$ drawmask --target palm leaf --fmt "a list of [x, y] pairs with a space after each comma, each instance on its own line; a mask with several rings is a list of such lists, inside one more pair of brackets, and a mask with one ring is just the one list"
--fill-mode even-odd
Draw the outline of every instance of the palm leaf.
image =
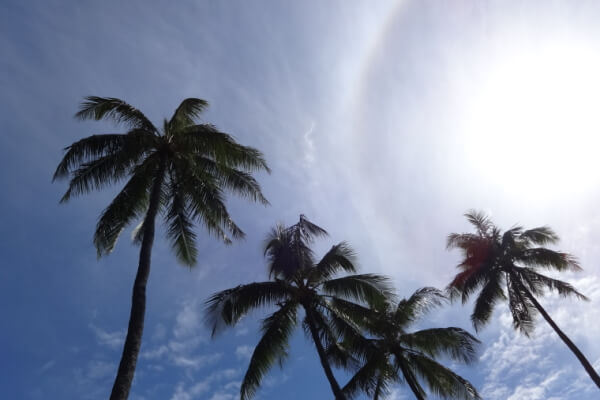
[[312, 270], [310, 280], [315, 283], [328, 279], [340, 271], [351, 273], [356, 273], [357, 269], [355, 265], [356, 259], [355, 251], [345, 242], [342, 242], [333, 246], [323, 257]]
[[463, 329], [454, 327], [438, 328], [426, 329], [403, 335], [399, 338], [402, 345], [426, 354], [430, 357], [446, 356], [453, 360], [468, 364], [476, 360], [477, 346], [480, 341]]
[[193, 231], [193, 224], [185, 196], [185, 193], [180, 190], [180, 186], [176, 176], [172, 176], [170, 188], [170, 202], [166, 216], [166, 221], [168, 226], [167, 235], [171, 241], [172, 248], [175, 252], [177, 258], [183, 265], [193, 266], [196, 262], [197, 256], [196, 235]]
[[216, 293], [209, 298], [205, 304], [205, 318], [212, 331], [212, 336], [214, 336], [226, 325], [233, 325], [251, 310], [270, 305], [274, 305], [287, 300], [293, 296], [288, 285], [282, 281], [269, 281], [242, 285]]
[[115, 122], [125, 124], [132, 128], [138, 128], [153, 133], [158, 131], [142, 112], [122, 100], [115, 98], [106, 98], [94, 96], [88, 96], [85, 101], [81, 103], [80, 110], [76, 113], [75, 117], [82, 120], [89, 119], [100, 120], [105, 118], [114, 120]]
[[204, 100], [196, 98], [187, 98], [180, 104], [169, 121], [168, 124], [169, 131], [175, 133], [178, 127], [183, 128], [194, 124], [195, 121], [208, 106], [208, 102]]
[[425, 381], [430, 390], [438, 397], [447, 399], [456, 400], [462, 399], [466, 400], [477, 399], [481, 398], [477, 391], [472, 384], [451, 370], [445, 367], [434, 360], [424, 355], [410, 352], [406, 354], [406, 368]]
[[394, 297], [393, 291], [390, 284], [389, 278], [380, 275], [372, 274], [357, 274], [330, 280], [323, 282], [321, 286], [324, 293], [340, 297], [344, 299], [355, 300], [374, 306], [383, 304], [389, 299]]
[[148, 191], [152, 183], [156, 167], [154, 157], [150, 157], [136, 169], [129, 181], [106, 209], [102, 213], [97, 224], [94, 236], [94, 243], [99, 257], [112, 251], [117, 240], [123, 229], [135, 219], [143, 215], [147, 209]]
[[497, 302], [501, 300], [505, 300], [506, 296], [503, 289], [504, 279], [504, 272], [497, 270], [487, 274], [484, 278], [488, 280], [483, 286], [476, 300], [473, 312], [471, 316], [471, 320], [476, 331], [479, 331], [489, 320], [493, 312], [494, 307]]
[[446, 300], [446, 296], [438, 289], [430, 287], [419, 288], [409, 299], [403, 299], [399, 302], [393, 317], [396, 324], [405, 328], [417, 320], [423, 315], [431, 310], [431, 309], [440, 305]]
[[277, 360], [280, 362], [287, 356], [288, 342], [296, 323], [298, 303], [292, 302], [285, 302], [280, 309], [267, 318], [263, 320], [262, 327], [263, 336], [257, 345], [252, 355], [248, 369], [242, 381], [240, 392], [242, 400], [246, 400], [252, 398], [260, 384], [263, 378]]

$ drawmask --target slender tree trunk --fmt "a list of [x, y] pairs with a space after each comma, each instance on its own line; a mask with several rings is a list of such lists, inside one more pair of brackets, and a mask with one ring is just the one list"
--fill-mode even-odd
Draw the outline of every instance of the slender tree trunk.
[[520, 285], [526, 295], [547, 322], [554, 330], [561, 339], [574, 354], [583, 366], [586, 371], [595, 384], [600, 388], [600, 377], [591, 364], [577, 347], [557, 325], [529, 290], [522, 285]]
[[133, 288], [131, 309], [128, 329], [118, 370], [109, 400], [127, 400], [134, 376], [138, 356], [142, 340], [146, 302], [146, 287], [150, 270], [151, 254], [154, 238], [156, 217], [160, 203], [161, 188], [164, 178], [166, 160], [162, 160], [152, 187], [148, 209], [143, 224], [143, 237], [140, 250], [139, 263]]
[[425, 398], [421, 393], [421, 391], [419, 387], [416, 382], [416, 378], [409, 368], [405, 364], [404, 362], [400, 362], [401, 369], [405, 377], [405, 380], [413, 392], [417, 400], [425, 400]]
[[323, 368], [332, 390], [335, 396], [335, 400], [346, 400], [346, 397], [343, 393], [333, 373], [326, 356], [325, 351], [322, 344], [320, 339], [309, 306], [304, 306], [306, 313], [308, 325], [320, 359]]

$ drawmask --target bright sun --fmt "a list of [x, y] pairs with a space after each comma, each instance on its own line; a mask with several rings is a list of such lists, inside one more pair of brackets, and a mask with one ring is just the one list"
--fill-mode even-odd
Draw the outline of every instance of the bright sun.
[[600, 140], [600, 56], [590, 48], [572, 43], [554, 44], [520, 51], [498, 58], [496, 62], [489, 62], [483, 79], [475, 90], [475, 95], [467, 110], [466, 127], [466, 149], [472, 169], [484, 179], [492, 181], [506, 191], [538, 199], [558, 196], [582, 194], [597, 183], [600, 176], [599, 148]]

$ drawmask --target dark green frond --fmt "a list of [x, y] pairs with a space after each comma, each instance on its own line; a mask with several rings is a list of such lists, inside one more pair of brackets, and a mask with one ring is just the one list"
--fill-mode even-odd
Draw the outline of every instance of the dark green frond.
[[322, 283], [321, 287], [324, 293], [343, 298], [362, 302], [374, 306], [383, 304], [394, 297], [393, 291], [389, 279], [384, 276], [373, 274], [356, 274], [326, 281]]
[[534, 330], [534, 317], [537, 312], [531, 300], [525, 295], [517, 277], [510, 274], [507, 277], [507, 283], [509, 306], [513, 319], [513, 324], [514, 328], [520, 331], [527, 336]]
[[244, 238], [244, 233], [232, 220], [225, 205], [223, 192], [215, 183], [206, 178], [194, 175], [181, 183], [185, 192], [189, 199], [189, 209], [190, 215], [200, 223], [203, 224], [209, 233], [221, 239], [224, 243], [229, 244], [231, 243], [228, 233], [234, 238]]
[[430, 287], [419, 288], [409, 299], [403, 299], [399, 302], [393, 317], [395, 322], [397, 325], [405, 328], [407, 327], [433, 308], [442, 304], [447, 298], [440, 290]]
[[421, 354], [415, 353], [406, 353], [406, 368], [422, 379], [427, 385], [431, 392], [440, 398], [452, 400], [469, 400], [481, 398], [477, 391], [471, 383], [457, 374], [430, 358]]
[[122, 100], [115, 98], [106, 98], [94, 96], [88, 96], [85, 101], [80, 104], [80, 111], [75, 114], [75, 117], [82, 120], [89, 119], [99, 120], [104, 119], [111, 119], [118, 123], [122, 123], [132, 128], [139, 128], [154, 133], [158, 131], [142, 112]]
[[81, 164], [89, 162], [105, 156], [111, 154], [121, 151], [124, 143], [126, 141], [125, 134], [105, 134], [101, 135], [94, 135], [80, 140], [65, 148], [66, 152], [54, 173], [53, 180], [68, 178], [71, 172]]
[[165, 217], [168, 226], [167, 235], [170, 240], [173, 249], [179, 262], [185, 265], [192, 266], [196, 263], [197, 256], [196, 235], [193, 231], [193, 222], [190, 213], [185, 194], [180, 188], [178, 177], [171, 177], [171, 184], [169, 190], [169, 203], [167, 213]]
[[484, 213], [474, 210], [469, 210], [465, 215], [468, 221], [475, 227], [477, 231], [480, 236], [490, 236], [491, 232], [494, 227], [490, 220]]
[[555, 251], [545, 248], [529, 248], [520, 253], [517, 258], [519, 262], [532, 267], [539, 267], [561, 271], [570, 270], [577, 271], [581, 270], [576, 257], [569, 254]]
[[356, 273], [357, 269], [355, 265], [356, 261], [355, 253], [351, 247], [346, 242], [342, 242], [333, 246], [317, 264], [313, 270], [312, 269], [310, 280], [316, 283], [328, 279], [340, 271], [351, 273]]
[[250, 173], [238, 170], [224, 165], [220, 165], [215, 161], [202, 157], [197, 157], [194, 161], [194, 166], [205, 173], [210, 173], [219, 184], [230, 190], [235, 194], [261, 203], [266, 205], [270, 204], [264, 196], [260, 186], [254, 177]]
[[235, 324], [242, 317], [252, 310], [269, 305], [274, 305], [286, 301], [291, 298], [292, 294], [288, 285], [281, 281], [254, 283], [243, 285], [216, 293], [209, 298], [205, 303], [205, 317], [206, 323], [211, 327], [213, 337], [226, 326]]
[[398, 380], [394, 372], [394, 368], [388, 363], [387, 357], [380, 355], [370, 359], [359, 369], [342, 389], [343, 393], [350, 398], [354, 398], [355, 396], [359, 395], [361, 391], [366, 393], [370, 397], [377, 398], [384, 395], [388, 392], [390, 384]]
[[441, 356], [446, 356], [453, 360], [468, 364], [476, 360], [477, 352], [477, 347], [480, 341], [463, 329], [454, 327], [447, 328], [435, 328], [422, 330], [401, 336], [400, 341], [403, 346], [423, 353], [434, 358]]
[[148, 198], [148, 192], [153, 180], [156, 169], [156, 165], [151, 156], [145, 162], [135, 169], [133, 175], [121, 191], [113, 200], [109, 206], [104, 210], [97, 224], [94, 236], [94, 243], [99, 257], [111, 252], [122, 230], [137, 218], [140, 218], [145, 212], [147, 208]]
[[226, 166], [238, 169], [243, 169], [250, 172], [263, 170], [269, 172], [271, 172], [261, 152], [251, 147], [244, 146], [239, 144], [229, 135], [220, 131], [212, 125], [206, 124], [188, 126], [178, 139], [196, 154], [203, 155], [214, 160], [218, 163]]
[[486, 276], [487, 281], [483, 286], [476, 300], [473, 312], [471, 316], [471, 320], [476, 331], [479, 331], [489, 320], [493, 312], [496, 302], [507, 299], [503, 289], [504, 281], [504, 272], [500, 271], [495, 271]]
[[544, 289], [555, 291], [562, 297], [574, 296], [581, 300], [589, 301], [589, 299], [584, 295], [578, 291], [570, 284], [566, 282], [548, 277], [528, 268], [521, 268], [515, 267], [514, 269], [515, 273], [522, 277], [524, 283], [527, 284], [528, 289], [535, 295], [542, 295]]
[[254, 351], [247, 371], [242, 382], [240, 392], [242, 400], [247, 400], [253, 397], [263, 378], [275, 362], [281, 362], [287, 356], [288, 342], [297, 321], [297, 312], [298, 304], [293, 302], [288, 302], [282, 305], [280, 309], [267, 318], [263, 320], [262, 327], [263, 336], [257, 345]]
[[264, 253], [267, 259], [267, 266], [270, 277], [276, 277], [290, 280], [295, 276], [302, 271], [308, 271], [314, 264], [314, 257], [312, 251], [306, 242], [297, 233], [294, 226], [286, 228], [280, 224], [270, 232], [265, 241], [265, 248]]
[[201, 114], [208, 106], [208, 102], [204, 100], [196, 98], [187, 98], [180, 104], [169, 121], [168, 124], [169, 131], [175, 131], [179, 128], [183, 128], [194, 124]]
[[559, 241], [559, 237], [549, 226], [543, 226], [532, 229], [523, 231], [520, 235], [519, 239], [525, 241], [527, 245], [532, 244], [543, 246], [543, 245], [554, 244]]

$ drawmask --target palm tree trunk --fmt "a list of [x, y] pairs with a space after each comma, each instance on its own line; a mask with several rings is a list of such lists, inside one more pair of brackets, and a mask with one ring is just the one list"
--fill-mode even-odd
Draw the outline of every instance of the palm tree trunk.
[[143, 237], [140, 250], [139, 263], [133, 288], [131, 309], [128, 329], [118, 370], [109, 400], [127, 400], [134, 376], [138, 356], [141, 345], [146, 304], [146, 287], [150, 270], [151, 254], [154, 238], [156, 217], [160, 203], [161, 186], [163, 182], [166, 165], [166, 160], [162, 160], [152, 187], [148, 209], [143, 224]]
[[425, 398], [422, 394], [422, 390], [421, 390], [416, 382], [416, 378], [410, 369], [403, 360], [399, 360], [400, 362], [400, 367], [403, 374], [406, 382], [409, 386], [413, 392], [417, 400], [425, 400]]
[[333, 373], [326, 356], [325, 351], [322, 344], [320, 339], [309, 307], [304, 306], [306, 313], [308, 325], [320, 359], [323, 368], [332, 390], [335, 396], [335, 400], [346, 400], [346, 397], [343, 393]]
[[579, 349], [557, 325], [545, 310], [528, 289], [523, 286], [525, 285], [520, 285], [526, 295], [547, 322], [554, 330], [561, 339], [574, 354], [583, 366], [586, 371], [595, 384], [600, 388], [600, 377], [591, 364]]

